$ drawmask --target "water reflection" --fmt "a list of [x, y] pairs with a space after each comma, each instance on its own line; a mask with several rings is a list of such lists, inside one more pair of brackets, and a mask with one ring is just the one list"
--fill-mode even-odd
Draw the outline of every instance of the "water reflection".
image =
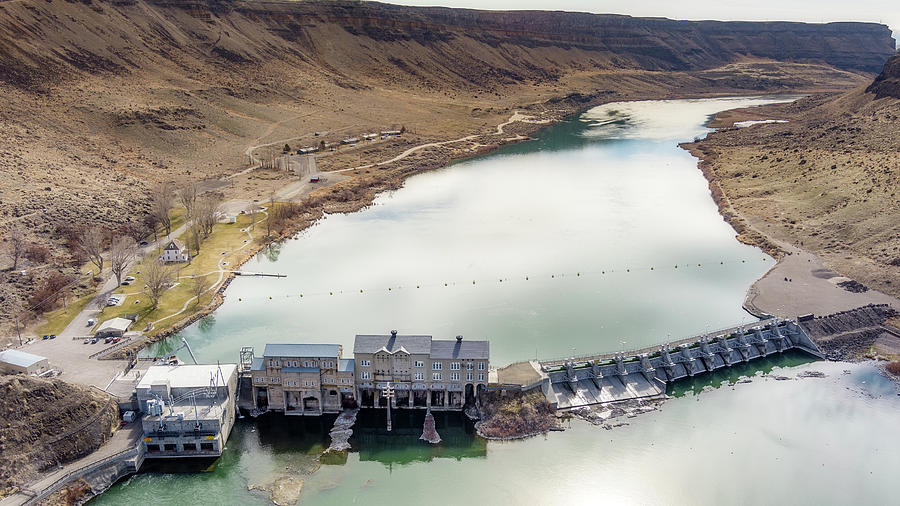
[[667, 386], [667, 394], [673, 397], [682, 397], [690, 393], [698, 394], [708, 387], [718, 388], [724, 384], [733, 384], [744, 378], [751, 378], [763, 374], [769, 374], [776, 368], [789, 368], [811, 363], [817, 361], [815, 357], [799, 350], [792, 349], [780, 354], [776, 354], [749, 362], [743, 362], [708, 373], [693, 377], [687, 377], [671, 383]]
[[359, 460], [379, 462], [386, 465], [407, 464], [414, 462], [426, 462], [436, 459], [451, 459], [484, 458], [487, 452], [487, 442], [476, 435], [473, 424], [460, 413], [434, 413], [436, 428], [442, 440], [439, 445], [432, 445], [420, 439], [426, 413], [418, 410], [398, 410], [392, 412], [392, 432], [386, 431], [386, 410], [362, 410], [360, 414], [351, 442], [354, 452], [359, 452]]

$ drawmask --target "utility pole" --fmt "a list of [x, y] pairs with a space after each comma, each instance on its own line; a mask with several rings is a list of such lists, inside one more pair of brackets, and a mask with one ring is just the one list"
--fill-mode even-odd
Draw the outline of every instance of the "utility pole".
[[23, 345], [19, 320], [19, 316], [17, 312], [15, 318], [16, 329], [20, 346], [22, 346]]
[[387, 431], [392, 431], [391, 410], [392, 400], [394, 397], [394, 391], [392, 383], [387, 383], [385, 390], [385, 396], [387, 400]]

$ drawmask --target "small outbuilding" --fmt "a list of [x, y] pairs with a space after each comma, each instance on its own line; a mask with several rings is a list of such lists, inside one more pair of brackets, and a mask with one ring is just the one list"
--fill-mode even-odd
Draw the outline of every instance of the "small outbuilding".
[[0, 351], [0, 373], [5, 374], [17, 374], [40, 375], [50, 370], [48, 359], [41, 356], [13, 349]]
[[160, 260], [164, 262], [186, 262], [190, 259], [186, 248], [184, 244], [176, 239], [172, 239], [164, 248], [161, 257], [160, 255]]
[[102, 323], [100, 325], [95, 333], [96, 337], [104, 338], [107, 337], [121, 337], [126, 333], [133, 322], [130, 320], [125, 318], [117, 317], [118, 318], [113, 318]]

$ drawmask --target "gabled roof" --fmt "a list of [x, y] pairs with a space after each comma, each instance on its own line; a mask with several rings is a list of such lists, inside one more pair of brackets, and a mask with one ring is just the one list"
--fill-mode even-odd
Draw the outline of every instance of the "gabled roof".
[[339, 365], [338, 372], [353, 372], [355, 367], [354, 359], [341, 359]]
[[262, 357], [256, 357], [252, 358], [251, 371], [261, 371], [265, 369], [264, 364], [264, 358]]
[[43, 360], [46, 360], [45, 357], [13, 349], [9, 349], [0, 352], [0, 360], [1, 362], [21, 367], [28, 367]]
[[394, 353], [401, 350], [411, 354], [427, 354], [431, 352], [432, 336], [402, 335], [357, 335], [355, 339], [354, 350], [354, 354], [361, 353], [373, 354], [383, 349], [390, 353]]
[[263, 355], [265, 357], [307, 357], [311, 358], [324, 357], [337, 357], [340, 353], [340, 345], [334, 344], [266, 344]]
[[103, 332], [109, 330], [126, 332], [133, 322], [125, 318], [117, 317], [105, 321], [97, 328], [96, 332]]
[[172, 239], [165, 247], [164, 250], [177, 250], [179, 251], [184, 249], [185, 248], [184, 244], [180, 241], [176, 239]]
[[433, 340], [431, 350], [431, 358], [438, 359], [478, 359], [489, 360], [489, 341], [449, 340]]

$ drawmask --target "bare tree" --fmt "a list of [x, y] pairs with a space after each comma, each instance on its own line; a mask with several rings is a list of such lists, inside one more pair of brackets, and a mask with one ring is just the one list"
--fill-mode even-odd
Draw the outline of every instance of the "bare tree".
[[150, 212], [155, 218], [157, 222], [163, 226], [166, 235], [171, 234], [171, 218], [169, 214], [173, 206], [173, 187], [171, 183], [164, 182], [156, 185], [151, 189], [151, 201]]
[[104, 260], [102, 254], [106, 237], [104, 232], [99, 227], [86, 226], [82, 230], [78, 238], [78, 248], [85, 253], [90, 261], [98, 268], [98, 276], [103, 272]]
[[117, 285], [121, 285], [123, 275], [130, 262], [136, 257], [138, 249], [135, 240], [129, 236], [120, 236], [115, 239], [111, 246], [109, 256], [109, 261], [112, 273], [116, 276]]
[[24, 236], [21, 230], [17, 227], [13, 227], [10, 231], [7, 239], [8, 243], [9, 255], [12, 260], [12, 265], [11, 269], [14, 270], [18, 267], [18, 262], [25, 252], [26, 248], [26, 244]]
[[152, 309], [156, 309], [161, 298], [164, 293], [170, 286], [173, 282], [175, 277], [175, 272], [172, 267], [165, 265], [157, 261], [153, 261], [145, 270], [145, 274], [146, 292], [152, 304]]
[[246, 207], [245, 213], [250, 217], [250, 224], [249, 228], [252, 229], [254, 224], [256, 215], [258, 211], [259, 207], [256, 203], [252, 203]]
[[[200, 249], [200, 245], [202, 241], [201, 236], [201, 226], [195, 218], [190, 224], [188, 240], [188, 251], [192, 261], [194, 256], [199, 255]], [[190, 253], [192, 248], [195, 252], [192, 256]]]
[[274, 215], [274, 208], [275, 204], [276, 190], [274, 186], [273, 186], [270, 193], [269, 204], [267, 211], [266, 226], [266, 237], [271, 237], [271, 232], [273, 223]]
[[199, 305], [201, 296], [212, 287], [212, 283], [207, 275], [199, 275], [193, 277], [193, 282], [192, 287], [194, 295], [196, 296], [195, 305]]
[[208, 237], [212, 232], [217, 220], [218, 209], [221, 199], [221, 195], [214, 193], [207, 193], [197, 200], [195, 207], [194, 221], [199, 224], [202, 238]]
[[179, 195], [179, 201], [185, 208], [187, 217], [192, 217], [194, 212], [194, 207], [197, 201], [198, 193], [197, 184], [192, 183], [180, 190]]

